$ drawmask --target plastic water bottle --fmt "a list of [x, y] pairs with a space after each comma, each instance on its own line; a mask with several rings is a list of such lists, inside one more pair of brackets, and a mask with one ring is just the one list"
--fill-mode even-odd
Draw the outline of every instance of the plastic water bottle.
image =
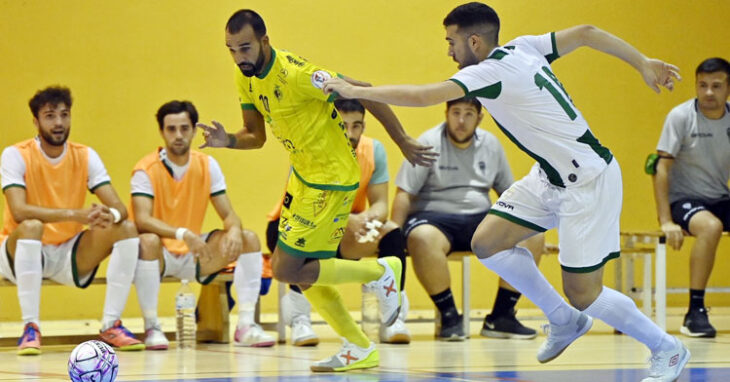
[[181, 285], [175, 297], [176, 313], [176, 338], [178, 349], [190, 349], [194, 348], [196, 343], [195, 300], [195, 295], [187, 280], [181, 280]]
[[379, 315], [379, 307], [377, 297], [374, 290], [366, 285], [362, 285], [362, 306], [361, 310], [362, 318], [361, 324], [363, 331], [369, 339], [377, 343], [379, 339], [380, 320]]

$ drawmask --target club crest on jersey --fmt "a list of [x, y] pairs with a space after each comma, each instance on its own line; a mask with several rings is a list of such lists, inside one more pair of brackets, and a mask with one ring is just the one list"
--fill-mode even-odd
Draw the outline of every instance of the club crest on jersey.
[[314, 87], [319, 88], [317, 89], [322, 89], [324, 85], [324, 82], [332, 78], [332, 76], [327, 72], [322, 70], [318, 70], [313, 73], [311, 77], [311, 81]]

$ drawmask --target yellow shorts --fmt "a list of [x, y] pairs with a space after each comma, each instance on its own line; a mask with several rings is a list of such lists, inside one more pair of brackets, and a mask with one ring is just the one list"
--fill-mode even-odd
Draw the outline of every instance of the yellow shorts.
[[295, 174], [290, 175], [278, 229], [279, 234], [277, 244], [281, 249], [294, 256], [312, 258], [331, 258], [336, 256], [338, 246], [344, 234], [351, 209], [357, 190], [347, 191], [339, 191], [315, 189], [304, 184]]

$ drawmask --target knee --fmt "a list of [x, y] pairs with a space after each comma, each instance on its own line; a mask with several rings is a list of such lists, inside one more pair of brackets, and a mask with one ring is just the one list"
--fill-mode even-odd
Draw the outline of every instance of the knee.
[[261, 251], [261, 244], [259, 239], [257, 235], [252, 231], [245, 229], [242, 232], [243, 248], [244, 252], [248, 253], [249, 252], [257, 252]]
[[581, 287], [581, 288], [574, 287], [564, 284], [564, 292], [571, 305], [581, 311], [587, 309], [599, 296], [602, 290], [602, 285], [596, 286]]
[[418, 230], [412, 230], [406, 238], [406, 245], [409, 253], [411, 257], [417, 257], [422, 253], [424, 248], [428, 248], [432, 244], [428, 235], [422, 233]]
[[507, 248], [502, 248], [498, 240], [490, 235], [487, 230], [477, 229], [472, 237], [471, 246], [472, 251], [478, 258], [483, 259], [487, 258]]
[[26, 219], [19, 224], [17, 228], [18, 233], [20, 239], [35, 239], [40, 240], [43, 234], [44, 229], [43, 224], [40, 220], [34, 219]]
[[389, 220], [387, 221], [386, 221], [381, 229], [382, 234], [384, 235], [393, 231], [400, 228], [395, 222]]
[[161, 253], [162, 245], [161, 239], [156, 234], [146, 233], [139, 236], [140, 240], [140, 259], [146, 260], [150, 261], [159, 259]]
[[273, 255], [271, 259], [272, 274], [273, 278], [280, 282], [291, 284], [298, 284], [293, 276], [296, 272], [291, 272], [285, 265], [283, 261], [277, 255]]
[[120, 240], [136, 237], [138, 236], [138, 232], [135, 224], [129, 220], [125, 220], [120, 222], [118, 226], [118, 236]]
[[712, 240], [717, 241], [721, 237], [723, 230], [723, 226], [722, 222], [718, 219], [713, 217], [712, 219], [705, 219], [698, 224], [691, 228], [695, 228], [693, 234], [699, 239], [703, 238]]

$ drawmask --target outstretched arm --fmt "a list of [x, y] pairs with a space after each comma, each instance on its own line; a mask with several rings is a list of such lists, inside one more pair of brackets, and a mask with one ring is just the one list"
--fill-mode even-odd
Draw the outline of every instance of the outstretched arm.
[[561, 57], [583, 46], [587, 46], [618, 58], [626, 62], [639, 72], [648, 86], [659, 94], [661, 86], [673, 91], [674, 79], [681, 80], [678, 67], [664, 62], [660, 60], [648, 58], [631, 45], [617, 37], [592, 25], [581, 25], [556, 32], [555, 37], [558, 53]]
[[354, 98], [362, 100], [369, 100], [392, 105], [420, 107], [434, 105], [462, 97], [465, 95], [461, 87], [451, 81], [421, 85], [389, 85], [370, 87], [354, 86], [341, 78], [333, 78], [326, 81], [322, 90], [327, 94], [335, 92], [345, 98]]
[[244, 109], [242, 113], [244, 124], [243, 128], [235, 133], [227, 133], [223, 125], [216, 121], [212, 121], [213, 127], [202, 123], [197, 123], [196, 127], [202, 128], [205, 143], [199, 148], [212, 147], [226, 147], [236, 149], [254, 149], [261, 148], [266, 140], [265, 124], [263, 117], [258, 111], [254, 110]]

